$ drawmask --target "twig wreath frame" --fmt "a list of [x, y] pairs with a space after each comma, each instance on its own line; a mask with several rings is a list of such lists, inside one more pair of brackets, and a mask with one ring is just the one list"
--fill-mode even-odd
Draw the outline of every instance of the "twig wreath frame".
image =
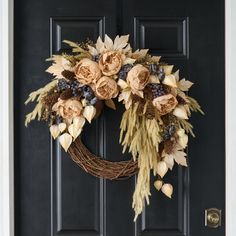
[[[75, 163], [87, 172], [94, 176], [113, 180], [126, 178], [138, 173], [137, 181], [133, 197], [133, 206], [135, 213], [134, 221], [142, 211], [146, 201], [149, 205], [150, 187], [150, 172], [157, 176], [154, 186], [171, 199], [174, 187], [169, 183], [164, 183], [163, 177], [167, 173], [168, 169], [172, 170], [175, 162], [180, 165], [187, 166], [187, 162], [185, 150], [188, 142], [188, 133], [194, 136], [191, 125], [188, 120], [193, 111], [203, 113], [199, 104], [195, 99], [186, 94], [193, 83], [185, 79], [180, 79], [178, 70], [173, 73], [173, 66], [160, 61], [160, 57], [149, 55], [147, 49], [133, 51], [128, 41], [129, 35], [118, 36], [113, 40], [106, 35], [104, 41], [99, 37], [95, 43], [89, 40], [81, 43], [75, 43], [67, 40], [63, 41], [72, 47], [72, 54], [55, 55], [48, 59], [52, 64], [46, 71], [54, 76], [52, 81], [36, 91], [31, 93], [25, 103], [36, 101], [36, 105], [33, 111], [26, 116], [25, 125], [37, 118], [48, 123], [51, 134], [54, 139], [58, 138], [61, 145]], [[87, 149], [82, 142], [80, 135], [87, 120], [90, 124], [102, 111], [104, 104], [115, 110], [114, 98], [123, 103], [125, 107], [120, 126], [120, 142], [123, 147], [123, 153], [127, 150], [132, 154], [133, 159], [117, 162], [112, 162], [96, 156]]]

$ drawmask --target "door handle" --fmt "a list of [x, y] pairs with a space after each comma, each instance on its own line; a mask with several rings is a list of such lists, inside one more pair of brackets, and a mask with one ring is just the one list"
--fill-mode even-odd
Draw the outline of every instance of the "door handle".
[[222, 210], [215, 208], [210, 208], [205, 210], [205, 226], [212, 228], [216, 228], [220, 226], [221, 226], [221, 214]]

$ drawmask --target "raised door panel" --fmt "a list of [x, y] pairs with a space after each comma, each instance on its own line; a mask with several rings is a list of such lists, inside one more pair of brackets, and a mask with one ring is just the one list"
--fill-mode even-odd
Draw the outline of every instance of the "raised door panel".
[[[52, 208], [52, 235], [101, 235], [103, 231], [103, 213], [104, 209], [103, 202], [103, 180], [92, 177], [79, 168], [70, 160], [69, 155], [62, 150], [58, 142], [53, 141], [51, 146], [52, 148], [51, 154]], [[104, 37], [105, 23], [104, 17], [52, 17], [50, 21], [51, 27], [51, 38], [50, 42], [52, 54], [71, 52], [71, 49], [62, 40], [82, 41], [88, 38], [94, 40], [99, 36]], [[83, 138], [84, 143], [97, 155], [101, 154], [99, 132], [100, 118], [85, 128]]]

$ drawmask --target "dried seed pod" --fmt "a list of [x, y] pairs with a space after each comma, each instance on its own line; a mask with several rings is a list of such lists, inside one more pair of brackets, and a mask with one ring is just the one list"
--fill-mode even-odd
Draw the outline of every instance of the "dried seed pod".
[[60, 97], [62, 100], [66, 100], [72, 97], [73, 95], [72, 90], [70, 89], [66, 89], [65, 91], [61, 93]]
[[154, 186], [158, 191], [162, 188], [163, 182], [162, 180], [157, 180], [154, 182]]
[[48, 107], [52, 107], [58, 100], [59, 96], [60, 98], [60, 93], [56, 92], [51, 92], [53, 93], [50, 93], [43, 97], [42, 101], [44, 105]]
[[156, 169], [157, 174], [158, 174], [162, 179], [167, 172], [168, 170], [168, 168], [165, 162], [163, 161], [159, 161], [161, 162], [158, 162]]
[[187, 103], [184, 98], [178, 95], [177, 94], [176, 98], [178, 102], [178, 104], [183, 105], [187, 104]]
[[147, 86], [144, 88], [144, 98], [151, 101], [154, 99], [153, 93], [151, 88]]
[[60, 133], [60, 131], [58, 125], [52, 125], [50, 128], [50, 132], [53, 138], [56, 139]]
[[66, 133], [62, 134], [59, 138], [59, 141], [61, 145], [64, 149], [66, 151], [67, 153], [67, 151], [70, 146], [72, 142], [72, 136], [70, 134]]
[[148, 119], [154, 119], [155, 117], [155, 108], [152, 103], [148, 103], [147, 106], [146, 110], [145, 115]]
[[74, 80], [75, 76], [74, 72], [67, 70], [63, 70], [65, 71], [61, 71], [63, 72], [61, 73], [63, 77], [64, 77], [69, 80]]
[[167, 183], [162, 186], [161, 190], [167, 197], [172, 198], [173, 190], [173, 186], [170, 184]]

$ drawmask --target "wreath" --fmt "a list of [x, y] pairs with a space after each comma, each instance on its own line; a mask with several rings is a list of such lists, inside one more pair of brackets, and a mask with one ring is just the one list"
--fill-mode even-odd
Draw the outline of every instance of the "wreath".
[[[168, 169], [172, 170], [175, 162], [182, 166], [187, 166], [186, 154], [184, 150], [187, 146], [189, 133], [193, 136], [192, 126], [188, 121], [192, 111], [203, 113], [197, 101], [186, 94], [193, 83], [185, 79], [180, 79], [178, 70], [173, 73], [173, 66], [160, 61], [160, 57], [149, 55], [147, 49], [133, 51], [128, 41], [129, 35], [117, 36], [114, 41], [105, 34], [104, 42], [99, 36], [96, 43], [89, 40], [81, 43], [77, 43], [66, 40], [64, 42], [72, 47], [72, 54], [53, 55], [49, 60], [52, 64], [46, 71], [53, 75], [53, 79], [42, 88], [31, 93], [25, 103], [36, 101], [36, 105], [33, 111], [26, 116], [25, 125], [37, 118], [48, 123], [51, 135], [54, 139], [58, 138], [59, 142], [66, 152], [68, 152], [73, 161], [84, 170], [94, 176], [113, 180], [127, 178], [137, 173], [137, 180], [133, 198], [133, 206], [135, 213], [134, 221], [142, 211], [146, 201], [149, 205], [150, 187], [150, 170], [158, 178], [154, 183], [155, 188], [162, 191], [167, 197], [171, 198], [173, 191], [173, 186], [169, 183], [164, 183], [163, 177], [167, 173]], [[132, 159], [118, 162], [112, 162], [99, 157], [89, 151], [82, 142], [80, 135], [86, 122], [90, 123], [100, 115], [105, 105], [115, 110], [116, 108], [113, 98], [124, 104], [125, 108], [120, 125], [120, 142], [123, 147], [123, 152], [127, 151], [132, 154]]]

